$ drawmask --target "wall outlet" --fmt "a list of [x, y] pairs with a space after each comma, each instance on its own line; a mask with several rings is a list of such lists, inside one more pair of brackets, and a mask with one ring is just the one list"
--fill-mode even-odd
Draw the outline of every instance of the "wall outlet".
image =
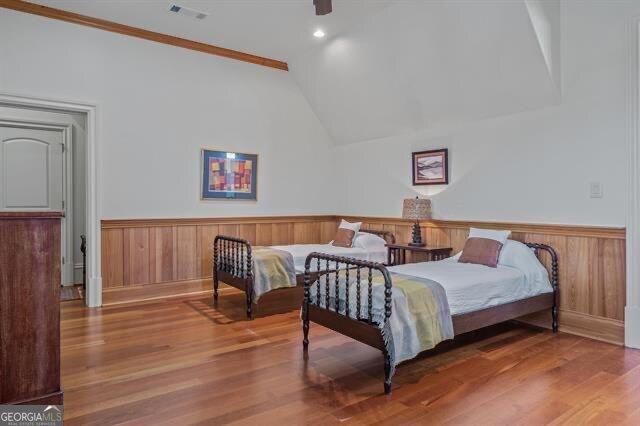
[[603, 187], [601, 182], [591, 182], [590, 185], [590, 198], [602, 198], [603, 196]]

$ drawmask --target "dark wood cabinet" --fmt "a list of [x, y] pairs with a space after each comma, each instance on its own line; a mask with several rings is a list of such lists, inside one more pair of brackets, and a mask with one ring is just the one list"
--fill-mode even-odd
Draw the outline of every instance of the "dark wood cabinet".
[[61, 219], [64, 215], [59, 212], [0, 212], [0, 404], [62, 404], [63, 397], [60, 385], [60, 307], [59, 296], [61, 281]]

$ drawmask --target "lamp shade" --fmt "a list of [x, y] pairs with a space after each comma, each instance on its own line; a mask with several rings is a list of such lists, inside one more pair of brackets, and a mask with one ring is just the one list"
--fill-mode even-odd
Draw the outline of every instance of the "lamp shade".
[[415, 197], [417, 198], [405, 199], [403, 203], [403, 211], [402, 216], [404, 219], [421, 220], [431, 219], [431, 200], [427, 199], [422, 199]]

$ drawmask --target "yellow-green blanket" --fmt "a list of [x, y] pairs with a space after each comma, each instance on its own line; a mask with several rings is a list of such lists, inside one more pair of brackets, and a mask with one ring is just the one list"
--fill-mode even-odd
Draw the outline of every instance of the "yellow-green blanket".
[[[390, 272], [392, 287], [392, 314], [387, 322], [385, 318], [384, 279], [381, 273], [375, 271], [372, 276], [372, 320], [380, 327], [394, 366], [405, 360], [413, 358], [421, 352], [432, 348], [442, 341], [453, 338], [453, 326], [447, 298], [444, 288], [438, 283], [432, 280]], [[358, 297], [355, 272], [349, 271], [349, 316], [358, 319], [368, 319], [368, 275], [368, 269], [362, 269], [360, 295], [360, 311], [358, 316], [357, 301]], [[338, 311], [346, 315], [346, 273], [341, 271], [339, 281], [339, 293]], [[336, 310], [335, 291], [335, 275], [332, 274], [329, 280], [329, 308]], [[320, 278], [320, 306], [326, 307], [325, 279]], [[311, 302], [315, 304], [317, 287], [314, 283], [311, 288]]]
[[412, 323], [415, 328], [416, 337], [420, 351], [431, 349], [444, 340], [453, 338], [453, 327], [447, 298], [443, 287], [435, 281], [396, 273], [391, 273], [392, 280], [394, 289], [400, 290], [404, 297]]
[[292, 287], [296, 285], [296, 276], [293, 257], [291, 253], [281, 250], [275, 249], [268, 247], [254, 247], [252, 254], [252, 263], [254, 280], [253, 285], [253, 300], [257, 301], [261, 295], [269, 291], [279, 288], [288, 287]]

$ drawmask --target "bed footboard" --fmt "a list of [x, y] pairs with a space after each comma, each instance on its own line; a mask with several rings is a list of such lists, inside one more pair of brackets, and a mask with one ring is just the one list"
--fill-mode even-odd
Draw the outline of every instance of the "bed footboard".
[[[385, 375], [384, 388], [386, 394], [390, 393], [393, 370], [391, 355], [393, 344], [391, 333], [383, 331], [388, 329], [388, 323], [392, 313], [392, 280], [386, 267], [379, 263], [314, 252], [308, 255], [305, 262], [304, 287], [304, 297], [302, 309], [303, 335], [303, 351], [308, 357], [309, 335], [309, 326], [312, 321], [381, 350], [383, 354]], [[381, 307], [374, 307], [373, 288], [373, 273], [376, 269], [384, 277], [384, 316], [375, 316], [373, 312], [381, 312]], [[350, 289], [355, 289], [355, 301], [351, 300]], [[311, 273], [312, 266], [320, 273]], [[344, 299], [339, 298], [344, 294]]]
[[213, 247], [213, 273], [214, 303], [218, 297], [218, 286], [220, 280], [238, 289], [245, 291], [247, 307], [246, 311], [248, 319], [252, 319], [253, 272], [252, 267], [252, 248], [250, 243], [246, 240], [238, 238], [221, 235], [217, 235], [214, 240]]

